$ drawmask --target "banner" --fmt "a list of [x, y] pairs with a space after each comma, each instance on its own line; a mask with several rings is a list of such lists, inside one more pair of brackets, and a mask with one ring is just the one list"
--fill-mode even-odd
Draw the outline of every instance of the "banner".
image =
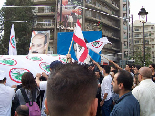
[[[72, 40], [73, 34], [73, 32], [59, 32], [57, 38], [57, 53], [60, 54], [65, 55], [67, 54]], [[82, 32], [86, 43], [92, 42], [101, 38], [102, 36], [102, 31], [84, 31]], [[101, 58], [100, 55], [99, 55], [91, 50], [89, 50], [89, 54], [93, 60], [95, 60], [97, 62], [101, 62]], [[77, 60], [76, 55], [76, 44], [77, 43], [73, 42], [70, 53], [72, 58], [75, 60]]]
[[17, 55], [16, 45], [15, 34], [14, 28], [14, 24], [12, 24], [11, 32], [10, 36], [9, 47], [9, 55]]
[[14, 85], [21, 84], [21, 79], [24, 72], [30, 72], [33, 74], [34, 78], [38, 72], [39, 73], [46, 72], [44, 73], [49, 74], [50, 72], [49, 67], [50, 63], [56, 60], [58, 60], [62, 62], [62, 63], [66, 63], [66, 56], [62, 55], [54, 54], [31, 54], [29, 55], [0, 55], [0, 70], [5, 71], [7, 80], [6, 81], [6, 85], [10, 86]]
[[50, 31], [33, 31], [32, 34], [30, 46], [29, 50], [29, 54], [47, 54], [49, 41], [50, 35]]

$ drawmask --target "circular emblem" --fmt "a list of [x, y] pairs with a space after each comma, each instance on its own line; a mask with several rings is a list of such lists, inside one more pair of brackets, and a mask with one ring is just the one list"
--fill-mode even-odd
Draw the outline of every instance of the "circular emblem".
[[26, 56], [27, 59], [34, 61], [42, 61], [43, 59], [41, 57], [33, 56]]
[[63, 63], [66, 63], [67, 61], [67, 60], [66, 56], [59, 56], [59, 60]]
[[103, 42], [99, 41], [95, 41], [91, 43], [93, 47], [98, 48], [101, 46], [102, 46]]
[[5, 65], [11, 66], [15, 66], [17, 63], [17, 61], [13, 59], [9, 58], [3, 58], [5, 59], [0, 59], [0, 64]]
[[11, 37], [11, 38], [10, 42], [12, 47], [15, 48], [16, 44], [15, 42], [15, 38], [13, 34]]
[[50, 64], [45, 62], [41, 62], [39, 65], [39, 67], [47, 73], [49, 74], [50, 72]]
[[15, 82], [17, 83], [21, 83], [22, 75], [26, 72], [31, 72], [29, 70], [22, 68], [12, 68], [11, 70], [10, 68], [9, 75], [10, 79]]

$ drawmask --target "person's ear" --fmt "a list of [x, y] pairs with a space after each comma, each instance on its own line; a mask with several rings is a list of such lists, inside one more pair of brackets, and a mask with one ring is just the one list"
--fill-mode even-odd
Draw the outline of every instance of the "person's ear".
[[119, 83], [119, 89], [122, 89], [123, 87], [123, 83]]
[[49, 114], [49, 112], [47, 104], [47, 98], [45, 98], [45, 105], [46, 111], [45, 112], [48, 116]]
[[98, 98], [95, 98], [92, 103], [91, 105], [90, 112], [90, 116], [96, 116], [97, 109], [98, 105]]

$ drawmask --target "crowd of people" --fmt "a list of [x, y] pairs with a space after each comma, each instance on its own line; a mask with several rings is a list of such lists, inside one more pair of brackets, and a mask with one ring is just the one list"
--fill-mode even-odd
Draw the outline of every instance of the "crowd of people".
[[0, 71], [0, 116], [47, 116], [45, 115], [54, 116], [117, 116], [155, 116], [155, 109], [153, 106], [155, 103], [155, 95], [154, 97], [155, 89], [155, 71], [154, 73], [155, 64], [152, 64], [147, 67], [142, 67], [139, 65], [133, 65], [127, 64], [124, 70], [119, 65], [114, 62], [110, 60], [108, 61], [113, 65], [105, 65], [103, 66], [93, 60], [91, 65], [72, 63], [70, 55], [67, 56], [68, 62], [69, 63], [63, 64], [59, 61], [53, 61], [50, 65], [50, 75], [48, 75], [44, 72], [38, 73], [34, 76], [31, 72], [26, 72], [22, 75], [21, 84], [19, 85], [13, 85], [11, 88], [5, 85], [7, 80], [5, 74], [8, 72]]

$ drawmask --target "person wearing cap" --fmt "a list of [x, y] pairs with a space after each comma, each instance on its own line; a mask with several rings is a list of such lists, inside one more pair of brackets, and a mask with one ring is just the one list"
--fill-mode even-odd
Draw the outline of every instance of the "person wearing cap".
[[[46, 92], [47, 86], [47, 81], [40, 81], [41, 76], [45, 77], [47, 80], [48, 76], [48, 74], [47, 76], [45, 72], [44, 71], [41, 75], [41, 73], [37, 73], [36, 76], [36, 81], [37, 85], [40, 89], [41, 90], [45, 90], [45, 92], [42, 104], [42, 108], [41, 113], [42, 116], [46, 116], [46, 114], [44, 112], [45, 108], [44, 105], [45, 101], [44, 103], [45, 99]], [[50, 72], [51, 72], [57, 68], [58, 67], [62, 65], [62, 62], [57, 60], [55, 61], [53, 61], [48, 68], [50, 68]]]
[[0, 70], [0, 116], [11, 116], [11, 112], [12, 100], [15, 94], [15, 93], [14, 89], [10, 87], [5, 85], [6, 83], [6, 79], [5, 72]]

